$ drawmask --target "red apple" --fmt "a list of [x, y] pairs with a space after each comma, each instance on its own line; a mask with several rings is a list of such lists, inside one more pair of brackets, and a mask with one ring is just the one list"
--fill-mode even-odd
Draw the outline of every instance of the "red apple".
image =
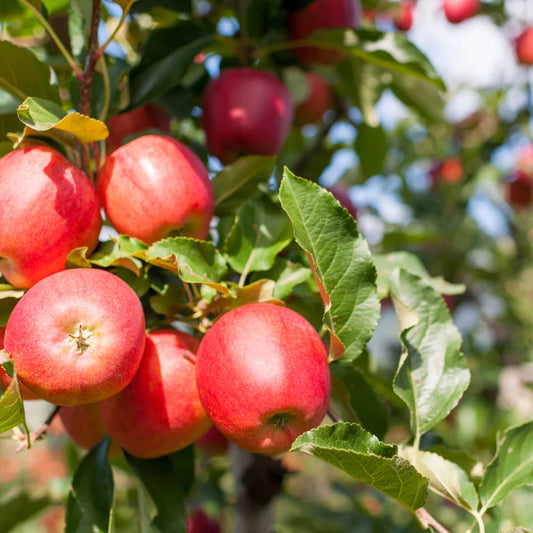
[[118, 394], [100, 403], [100, 411], [104, 424], [113, 440], [132, 455], [143, 458], [152, 458], [168, 454], [183, 448], [192, 443], [208, 430], [211, 424], [199, 400], [195, 380], [195, 354], [199, 342], [188, 334], [174, 330], [166, 329], [147, 334], [144, 354], [137, 373], [129, 385]]
[[124, 281], [107, 271], [94, 269], [73, 269], [59, 272], [45, 278], [29, 289], [12, 311], [7, 324], [5, 335], [5, 349], [14, 361], [18, 376], [23, 383], [41, 398], [58, 405], [75, 405], [95, 402], [119, 392], [133, 379], [143, 353], [145, 337], [145, 324], [142, 306], [136, 294]]
[[286, 452], [298, 435], [320, 424], [327, 411], [330, 391], [330, 374], [326, 350], [318, 334], [307, 320], [293, 310], [266, 303], [245, 305], [227, 312], [213, 325], [201, 341], [196, 360], [197, 385], [201, 402], [213, 422], [226, 437], [244, 449], [253, 452], [268, 455]]
[[459, 23], [475, 15], [479, 10], [480, 4], [480, 0], [443, 0], [443, 7], [445, 15], [448, 21], [452, 23]]
[[208, 517], [202, 509], [196, 509], [192, 515], [188, 517], [187, 522], [188, 528], [186, 533], [220, 533], [221, 529], [220, 524], [216, 521]]
[[98, 175], [97, 182], [98, 193], [107, 218], [113, 227], [119, 232], [139, 239], [148, 244], [178, 232], [194, 238], [203, 239], [207, 236], [214, 209], [214, 194], [207, 170], [199, 158], [189, 148], [172, 138], [154, 135], [139, 137], [115, 150], [106, 160]]
[[3, 276], [16, 287], [27, 288], [49, 275], [64, 269], [67, 256], [73, 248], [86, 246], [89, 254], [96, 247], [101, 227], [100, 207], [95, 188], [86, 175], [55, 150], [42, 146], [32, 146], [12, 151], [0, 159], [0, 188], [3, 192], [0, 210], [0, 268]]
[[411, 28], [413, 21], [413, 13], [416, 6], [415, 0], [400, 0], [397, 5], [393, 7], [392, 14], [392, 20], [396, 28], [401, 31], [407, 31]]
[[[3, 391], [5, 392], [11, 383], [12, 379], [0, 365], [0, 385]], [[22, 383], [20, 383], [20, 387], [22, 396], [24, 400], [33, 400], [40, 399], [37, 395], [30, 390]], [[4, 348], [5, 327], [0, 327], [0, 350]]]
[[[64, 406], [59, 411], [59, 416], [69, 437], [73, 440], [76, 445], [87, 450], [91, 449], [103, 439], [107, 435], [107, 431], [101, 419], [99, 408], [99, 403], [94, 403], [72, 406]], [[120, 453], [120, 447], [113, 441], [110, 442], [110, 455], [115, 456]]]
[[524, 29], [516, 39], [514, 43], [516, 56], [519, 63], [525, 65], [533, 65], [533, 26]]
[[109, 119], [107, 123], [109, 130], [109, 135], [106, 140], [108, 152], [112, 152], [118, 148], [128, 136], [138, 134], [150, 129], [156, 129], [166, 133], [171, 133], [170, 118], [166, 110], [157, 104], [149, 103], [127, 112], [116, 115]]
[[357, 212], [356, 208], [353, 203], [349, 194], [350, 187], [346, 184], [341, 182], [337, 182], [328, 189], [342, 206], [348, 211], [351, 216], [355, 219], [357, 218]]
[[508, 201], [513, 207], [518, 208], [526, 207], [531, 204], [533, 197], [533, 186], [532, 177], [522, 171], [516, 170], [511, 176], [507, 184], [507, 191]]
[[205, 131], [208, 150], [210, 154], [215, 156], [224, 164], [229, 164], [242, 155], [250, 154], [270, 156], [275, 155], [280, 151], [291, 128], [293, 116], [293, 103], [288, 89], [277, 77], [268, 72], [252, 68], [231, 68], [221, 72], [219, 76], [208, 84], [203, 97], [203, 127]]
[[306, 77], [308, 85], [308, 94], [305, 100], [296, 106], [295, 111], [295, 123], [299, 126], [316, 123], [321, 121], [325, 112], [332, 108], [333, 104], [333, 94], [327, 82], [315, 72], [311, 71], [306, 73]]
[[196, 440], [195, 445], [203, 454], [210, 455], [224, 454], [227, 452], [229, 443], [226, 437], [215, 426], [211, 426], [207, 432], [203, 434], [200, 438]]
[[[290, 40], [296, 41], [308, 39], [315, 31], [330, 28], [356, 28], [360, 25], [361, 15], [361, 8], [358, 0], [315, 0], [302, 9], [288, 14], [287, 25]], [[346, 56], [342, 53], [315, 46], [300, 46], [293, 49], [295, 55], [305, 64], [336, 64]]]

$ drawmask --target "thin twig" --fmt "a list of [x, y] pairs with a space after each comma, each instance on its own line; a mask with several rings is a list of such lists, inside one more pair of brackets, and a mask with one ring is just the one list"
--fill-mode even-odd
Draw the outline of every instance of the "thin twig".
[[93, 0], [89, 37], [88, 46], [88, 53], [83, 71], [80, 80], [80, 109], [81, 113], [89, 116], [91, 111], [91, 92], [92, 84], [96, 63], [98, 59], [97, 55], [98, 47], [98, 29], [100, 18], [101, 0]]
[[418, 518], [422, 525], [426, 528], [430, 526], [434, 528], [437, 532], [442, 533], [451, 533], [443, 526], [431, 515], [429, 513], [425, 508], [421, 508], [416, 510], [416, 514]]
[[21, 437], [21, 441], [19, 445], [16, 450], [18, 452], [27, 449], [31, 448], [35, 441], [45, 436], [48, 430], [50, 425], [55, 417], [59, 412], [61, 408], [60, 406], [55, 406], [54, 408], [41, 426], [29, 434], [29, 439], [25, 437]]
[[330, 405], [328, 408], [327, 413], [330, 418], [336, 423], [341, 422], [343, 421], [339, 414], [338, 414], [334, 408]]

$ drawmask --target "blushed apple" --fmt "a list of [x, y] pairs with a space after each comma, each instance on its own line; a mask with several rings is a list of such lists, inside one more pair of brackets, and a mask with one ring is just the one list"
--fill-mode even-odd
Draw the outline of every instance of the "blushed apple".
[[[315, 0], [302, 9], [289, 13], [287, 17], [287, 27], [290, 40], [295, 41], [305, 40], [318, 30], [332, 28], [358, 28], [361, 20], [361, 8], [359, 0]], [[294, 53], [302, 63], [313, 65], [318, 64], [336, 64], [347, 56], [344, 53], [315, 46], [299, 46], [292, 49]]]
[[515, 40], [514, 44], [516, 56], [519, 63], [523, 65], [533, 65], [533, 27], [530, 26], [524, 29]]
[[0, 269], [4, 278], [16, 287], [28, 288], [47, 276], [64, 269], [67, 256], [72, 249], [87, 246], [89, 255], [97, 245], [102, 222], [99, 203], [95, 188], [86, 175], [58, 152], [48, 147], [34, 145], [12, 151], [0, 159], [0, 188], [3, 192], [0, 210]]
[[443, 0], [443, 7], [444, 13], [448, 21], [455, 24], [459, 23], [475, 15], [479, 11], [480, 5], [480, 0]]
[[187, 527], [188, 525], [187, 533], [221, 533], [221, 526], [215, 519], [209, 518], [206, 514], [202, 509], [198, 508], [187, 518]]
[[396, 28], [400, 31], [406, 32], [411, 28], [413, 21], [413, 13], [416, 6], [415, 0], [400, 0], [397, 5], [392, 8], [391, 18]]
[[137, 138], [119, 148], [109, 155], [98, 174], [97, 183], [98, 194], [107, 218], [112, 226], [119, 232], [139, 239], [148, 244], [177, 233], [203, 240], [208, 235], [209, 226], [214, 210], [214, 194], [207, 169], [193, 151], [173, 138], [154, 135], [145, 135]]
[[220, 432], [216, 426], [211, 426], [208, 431], [195, 441], [195, 445], [203, 454], [210, 455], [224, 454], [227, 452], [229, 445], [228, 439]]
[[516, 170], [510, 177], [507, 183], [507, 199], [510, 205], [516, 208], [523, 208], [531, 205], [533, 198], [533, 184], [532, 177], [522, 171]]
[[307, 320], [293, 310], [272, 304], [259, 303], [246, 305], [229, 311], [217, 320], [202, 339], [196, 357], [196, 381], [201, 402], [214, 424], [230, 440], [245, 450], [261, 454], [270, 455], [287, 451], [298, 435], [317, 426], [327, 413], [330, 391], [330, 374], [326, 349], [318, 334]]
[[306, 99], [295, 107], [295, 123], [299, 126], [316, 123], [322, 120], [324, 113], [333, 107], [333, 94], [329, 85], [322, 77], [313, 71], [306, 72], [306, 78], [308, 85], [308, 93]]
[[162, 107], [153, 103], [148, 103], [130, 111], [113, 116], [107, 122], [109, 130], [109, 134], [106, 140], [108, 152], [112, 152], [118, 148], [128, 136], [138, 134], [150, 129], [156, 129], [168, 134], [171, 133], [170, 120], [168, 112]]
[[281, 149], [292, 126], [293, 114], [293, 102], [287, 87], [274, 75], [268, 72], [252, 68], [230, 68], [222, 71], [219, 76], [209, 83], [203, 95], [203, 124], [209, 153], [215, 156], [224, 164], [229, 164], [240, 156], [249, 154], [269, 156], [276, 155]]
[[142, 306], [133, 289], [118, 277], [104, 270], [90, 269], [72, 269], [59, 272], [45, 278], [28, 290], [14, 308], [7, 323], [5, 335], [5, 349], [13, 360], [19, 379], [38, 396], [57, 405], [76, 405], [95, 402], [117, 393], [131, 381], [138, 367], [143, 353], [145, 338], [145, 324]]
[[190, 445], [210, 428], [211, 423], [199, 400], [195, 380], [195, 355], [199, 342], [193, 337], [177, 330], [165, 329], [147, 334], [144, 354], [137, 373], [129, 385], [118, 394], [100, 403], [100, 412], [104, 425], [112, 438], [129, 453], [140, 458], [152, 458], [168, 454]]

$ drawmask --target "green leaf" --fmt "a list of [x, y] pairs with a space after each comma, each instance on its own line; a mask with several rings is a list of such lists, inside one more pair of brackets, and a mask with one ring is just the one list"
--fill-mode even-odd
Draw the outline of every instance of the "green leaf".
[[67, 505], [66, 528], [65, 533], [79, 533], [86, 531], [107, 533], [112, 511], [114, 488], [113, 474], [108, 459], [108, 452], [110, 440], [107, 436], [82, 458], [74, 475]]
[[195, 22], [188, 20], [182, 20], [177, 26], [155, 30], [151, 32], [144, 48], [140, 63], [132, 70], [129, 78], [131, 99], [129, 108], [134, 108], [151, 100], [158, 98], [177, 86], [182, 82], [193, 62], [194, 57], [205, 48], [211, 45], [215, 38], [213, 34]]
[[20, 101], [22, 101], [29, 96], [39, 97], [56, 102], [60, 102], [58, 87], [50, 84], [50, 68], [36, 57], [31, 50], [25, 47], [20, 47], [13, 44], [8, 41], [2, 40], [0, 43], [0, 88], [4, 90]]
[[37, 497], [24, 490], [18, 492], [6, 499], [0, 502], [0, 532], [7, 533], [20, 524], [30, 519], [47, 508], [54, 504], [53, 500], [48, 496]]
[[351, 476], [373, 487], [401, 503], [410, 510], [414, 511], [424, 505], [428, 494], [427, 490], [428, 480], [418, 472], [404, 459], [396, 455], [397, 451], [396, 447], [384, 443], [358, 425], [346, 423], [340, 423], [329, 426], [322, 426], [305, 433], [297, 438], [290, 451], [301, 451], [319, 458], [335, 466]]
[[75, 112], [67, 114], [60, 106], [53, 102], [39, 98], [30, 97], [25, 99], [18, 109], [18, 116], [21, 122], [33, 130], [41, 132], [47, 131], [55, 129], [69, 133], [83, 143], [88, 143], [105, 139], [108, 135], [108, 130], [106, 124], [98, 120]]
[[481, 513], [503, 501], [510, 492], [522, 486], [533, 484], [533, 420], [520, 426], [507, 429], [499, 440], [496, 454], [487, 468], [479, 488], [482, 505]]
[[373, 126], [363, 122], [357, 129], [357, 137], [355, 143], [355, 148], [360, 160], [361, 169], [364, 177], [367, 179], [381, 172], [387, 151], [387, 138], [385, 132], [380, 125]]
[[283, 210], [265, 195], [255, 201], [246, 203], [239, 211], [232, 229], [224, 242], [223, 249], [224, 256], [232, 268], [238, 273], [268, 270], [272, 267], [277, 254], [287, 246], [292, 240], [293, 235], [291, 223]]
[[333, 390], [335, 395], [347, 410], [352, 412], [364, 428], [379, 438], [383, 438], [388, 428], [389, 422], [389, 415], [385, 403], [375, 390], [366, 380], [362, 373], [355, 367], [353, 363], [346, 363], [342, 359], [331, 364]]
[[169, 455], [154, 459], [140, 459], [124, 452], [126, 459], [137, 477], [141, 480], [157, 508], [157, 514], [154, 519], [154, 523], [161, 533], [187, 533], [187, 521], [185, 501], [185, 497], [190, 490], [194, 481], [194, 448], [190, 446], [184, 449]]
[[457, 404], [470, 382], [470, 373], [465, 359], [460, 351], [461, 335], [453, 323], [446, 304], [437, 292], [419, 276], [402, 269], [396, 269], [391, 277], [393, 300], [400, 323], [403, 352], [393, 384], [394, 392], [408, 405], [411, 415], [411, 425], [417, 439], [447, 416]]
[[242, 204], [257, 192], [259, 184], [267, 182], [271, 176], [274, 168], [276, 157], [254, 156], [246, 156], [240, 158], [231, 165], [227, 166], [215, 176], [212, 182], [216, 201], [215, 214], [219, 216], [236, 213]]
[[204, 283], [229, 296], [229, 290], [220, 282], [227, 273], [227, 266], [225, 260], [212, 243], [185, 237], [174, 237], [161, 240], [153, 244], [142, 255], [147, 262], [176, 273], [185, 283]]
[[[19, 383], [14, 369], [14, 364], [12, 360], [3, 361], [1, 365], [12, 380], [5, 392], [0, 397], [0, 434], [8, 431], [16, 426], [23, 425], [27, 429], [24, 405]], [[5, 357], [5, 352], [0, 350], [0, 361], [2, 361], [1, 357]]]
[[145, 251], [148, 247], [141, 241], [124, 235], [120, 235], [100, 244], [95, 252], [88, 259], [90, 263], [106, 268], [106, 267], [115, 266], [124, 268], [139, 276], [143, 265], [141, 261], [133, 256]]
[[469, 478], [466, 472], [458, 465], [445, 459], [438, 454], [426, 451], [421, 451], [409, 446], [400, 447], [400, 455], [410, 462], [420, 473], [429, 479], [429, 489], [442, 497], [451, 501], [463, 508], [470, 511], [476, 511], [479, 503], [478, 493], [474, 484]]
[[286, 168], [280, 190], [280, 198], [282, 206], [289, 216], [294, 227], [295, 239], [309, 257], [324, 302], [325, 312], [325, 323], [332, 336], [330, 355], [335, 359], [342, 355], [342, 350], [338, 350], [338, 339], [344, 346], [346, 360], [353, 360], [359, 356], [370, 338], [379, 318], [380, 308], [375, 282], [376, 272], [367, 243], [358, 232], [355, 221], [330, 193], [318, 185], [295, 176]]

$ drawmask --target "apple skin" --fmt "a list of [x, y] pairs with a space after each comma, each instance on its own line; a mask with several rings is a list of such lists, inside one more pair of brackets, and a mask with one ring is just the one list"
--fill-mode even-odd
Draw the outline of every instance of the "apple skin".
[[[359, 0], [315, 0], [304, 8], [288, 14], [286, 22], [290, 41], [304, 40], [320, 29], [337, 28], [359, 28], [362, 16], [362, 12]], [[314, 46], [293, 47], [293, 53], [302, 63], [310, 65], [325, 64], [337, 64], [347, 56], [341, 52], [324, 49]]]
[[533, 65], [533, 27], [529, 27], [524, 29], [516, 39], [514, 43], [516, 56], [519, 63], [523, 65]]
[[47, 276], [64, 269], [67, 256], [73, 248], [87, 246], [89, 255], [96, 247], [102, 223], [99, 203], [95, 188], [86, 175], [55, 150], [42, 146], [31, 146], [12, 151], [0, 159], [0, 187], [2, 191], [2, 207], [0, 211], [0, 268], [3, 276], [13, 285], [20, 288], [28, 288]]
[[150, 129], [156, 129], [169, 134], [171, 133], [170, 118], [166, 110], [157, 104], [149, 103], [125, 113], [118, 114], [109, 119], [107, 123], [109, 130], [109, 135], [106, 140], [108, 152], [112, 152], [118, 148], [128, 136], [138, 134]]
[[209, 518], [202, 509], [196, 509], [193, 514], [188, 517], [187, 522], [188, 528], [186, 533], [221, 533], [221, 528], [219, 523], [214, 520]]
[[209, 153], [217, 158], [224, 164], [229, 164], [240, 156], [248, 154], [270, 156], [276, 155], [281, 149], [291, 128], [293, 119], [293, 102], [287, 87], [274, 75], [268, 72], [252, 68], [231, 68], [222, 71], [218, 77], [210, 81], [203, 95], [203, 124]]
[[206, 455], [218, 455], [227, 453], [229, 445], [229, 442], [225, 436], [220, 432], [216, 426], [211, 426], [206, 433], [203, 434], [200, 438], [195, 441], [195, 445], [198, 450]]
[[517, 170], [512, 175], [507, 184], [507, 195], [509, 204], [516, 208], [523, 208], [531, 205], [533, 198], [533, 185], [532, 178], [527, 174], [521, 170]]
[[104, 424], [113, 440], [129, 453], [139, 458], [154, 458], [174, 452], [191, 444], [209, 429], [211, 422], [200, 403], [196, 386], [194, 356], [199, 343], [194, 337], [176, 330], [164, 329], [147, 334], [145, 351], [137, 373], [129, 385], [117, 395], [100, 402], [100, 413]]
[[443, 0], [443, 7], [444, 13], [448, 21], [455, 24], [460, 23], [476, 14], [479, 10], [480, 6], [480, 0]]
[[44, 400], [57, 405], [76, 405], [95, 402], [115, 394], [125, 387], [133, 378], [141, 360], [145, 339], [145, 322], [141, 302], [135, 293], [124, 281], [107, 271], [94, 269], [71, 269], [52, 274], [29, 289], [14, 308], [7, 323], [5, 335], [5, 349], [13, 360], [18, 377], [27, 387]]
[[[0, 365], [0, 385], [3, 391], [6, 391], [12, 381], [12, 379]], [[20, 388], [22, 396], [24, 400], [36, 400], [41, 399], [37, 395], [30, 390], [22, 383], [20, 383]], [[0, 327], [0, 350], [4, 348], [5, 327]]]
[[353, 203], [349, 194], [350, 187], [346, 184], [341, 182], [337, 182], [328, 189], [333, 195], [336, 199], [349, 213], [354, 219], [357, 219], [357, 210]]
[[98, 174], [97, 183], [98, 194], [107, 218], [112, 226], [120, 233], [129, 235], [150, 244], [178, 231], [187, 236], [203, 239], [207, 236], [211, 219], [214, 211], [214, 194], [207, 169], [194, 152], [181, 143], [170, 137], [153, 135], [145, 135], [137, 138], [119, 148], [109, 155]]
[[288, 450], [298, 435], [319, 425], [327, 412], [330, 392], [330, 374], [326, 350], [318, 334], [307, 320], [291, 309], [265, 303], [245, 305], [227, 312], [211, 327], [200, 343], [196, 360], [196, 381], [201, 402], [214, 424], [230, 440], [245, 450], [266, 455], [278, 454]]
[[321, 76], [310, 70], [306, 75], [309, 90], [307, 98], [295, 107], [295, 124], [302, 126], [308, 124], [313, 124], [321, 121], [325, 112], [333, 107], [333, 94], [327, 82]]
[[393, 8], [392, 16], [392, 20], [396, 28], [400, 31], [406, 32], [411, 28], [413, 21], [413, 13], [417, 3], [413, 0], [399, 0], [398, 5]]

